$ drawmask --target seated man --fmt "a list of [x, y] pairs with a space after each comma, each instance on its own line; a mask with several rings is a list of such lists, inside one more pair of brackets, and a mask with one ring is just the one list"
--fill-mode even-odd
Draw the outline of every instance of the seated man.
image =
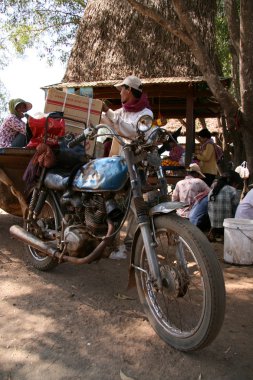
[[210, 228], [210, 222], [208, 212], [208, 195], [209, 191], [205, 191], [200, 193], [195, 197], [195, 200], [189, 214], [189, 219], [191, 223], [197, 226], [197, 227], [203, 231], [211, 229]]
[[185, 170], [187, 170], [187, 174], [184, 179], [177, 182], [176, 186], [172, 194], [172, 201], [177, 201], [184, 202], [189, 205], [181, 209], [177, 210], [178, 215], [188, 218], [191, 209], [194, 203], [194, 200], [197, 195], [202, 192], [209, 192], [210, 188], [206, 184], [201, 178], [205, 178], [198, 165], [194, 163], [189, 165], [189, 168]]

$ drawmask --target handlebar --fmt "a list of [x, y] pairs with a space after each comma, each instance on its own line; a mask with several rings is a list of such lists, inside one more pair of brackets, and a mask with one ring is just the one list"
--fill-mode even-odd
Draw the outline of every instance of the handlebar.
[[[105, 124], [100, 124], [93, 128], [97, 131], [102, 128], [105, 128], [109, 130], [111, 132], [107, 134], [109, 135], [107, 136], [111, 135], [111, 136], [116, 138], [120, 144], [121, 145], [123, 146], [126, 145], [126, 144], [122, 137], [119, 135], [117, 133], [112, 127]], [[96, 136], [98, 136], [97, 134]]]
[[72, 148], [82, 142], [85, 141], [87, 137], [91, 137], [93, 139], [98, 136], [97, 131], [102, 128], [107, 128], [109, 131], [108, 135], [110, 135], [116, 138], [121, 145], [124, 146], [125, 144], [124, 140], [115, 132], [113, 128], [105, 124], [100, 124], [96, 126], [84, 129], [83, 133], [74, 138], [74, 139], [67, 144], [68, 148]]
[[75, 138], [68, 143], [67, 146], [68, 148], [72, 148], [85, 140], [86, 138], [85, 134], [81, 134]]
[[[84, 129], [83, 133], [82, 133], [68, 143], [68, 148], [72, 148], [82, 142], [86, 140], [87, 137], [90, 137], [92, 139], [99, 136], [97, 133], [99, 129], [104, 128], [108, 129], [109, 133], [105, 135], [111, 136], [116, 138], [116, 139], [120, 144], [121, 145], [125, 147], [126, 143], [121, 136], [117, 134], [117, 133], [112, 127], [105, 124], [98, 124], [97, 126]], [[147, 145], [152, 144], [156, 141], [159, 140], [162, 142], [168, 138], [168, 132], [161, 128], [155, 128], [149, 135], [149, 136], [146, 142]]]
[[80, 143], [80, 142], [85, 141], [88, 136], [92, 136], [93, 132], [93, 130], [92, 129], [88, 127], [89, 128], [84, 129], [83, 133], [79, 135], [69, 142], [67, 145], [68, 148], [72, 148]]

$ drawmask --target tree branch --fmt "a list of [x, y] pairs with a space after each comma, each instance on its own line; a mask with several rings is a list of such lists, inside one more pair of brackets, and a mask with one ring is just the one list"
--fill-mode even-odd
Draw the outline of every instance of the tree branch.
[[225, 88], [221, 82], [216, 69], [211, 62], [209, 55], [202, 41], [197, 28], [189, 17], [190, 12], [184, 0], [172, 0], [173, 7], [181, 25], [174, 23], [170, 20], [168, 20], [161, 15], [153, 8], [146, 6], [135, 0], [127, 0], [130, 5], [138, 12], [160, 24], [163, 28], [177, 37], [187, 45], [188, 45], [197, 60], [200, 69], [211, 90], [227, 114], [234, 114], [238, 107], [238, 105], [235, 100]]
[[191, 44], [191, 39], [188, 34], [184, 31], [182, 29], [180, 25], [172, 21], [165, 18], [153, 8], [153, 9], [149, 7], [142, 4], [135, 0], [127, 0], [130, 5], [139, 13], [153, 20], [164, 28], [164, 29], [180, 39], [181, 40], [187, 45], [190, 46]]
[[172, 0], [173, 5], [179, 19], [189, 35], [190, 35], [192, 40], [191, 49], [198, 62], [198, 65], [201, 71], [211, 90], [222, 107], [226, 113], [234, 113], [238, 106], [233, 96], [226, 90], [221, 82], [219, 77], [217, 71], [211, 62], [208, 52], [205, 47], [198, 32], [198, 31], [192, 21], [189, 17], [189, 9], [185, 5], [185, 1], [181, 0]]
[[[43, 14], [47, 14], [53, 17], [54, 17], [53, 14], [58, 15], [59, 13], [59, 11], [50, 9], [41, 9], [37, 8], [33, 11], [35, 12]], [[66, 17], [70, 17], [75, 18], [81, 20], [81, 16], [80, 16], [75, 13], [73, 13], [61, 10], [61, 16], [64, 15]]]
[[47, 31], [49, 29], [54, 29], [58, 30], [57, 29], [62, 27], [65, 26], [69, 25], [73, 25], [73, 23], [71, 22], [65, 22], [64, 24], [62, 23], [57, 23], [49, 25], [44, 26], [44, 27], [33, 29], [32, 30], [33, 33], [41, 33]]

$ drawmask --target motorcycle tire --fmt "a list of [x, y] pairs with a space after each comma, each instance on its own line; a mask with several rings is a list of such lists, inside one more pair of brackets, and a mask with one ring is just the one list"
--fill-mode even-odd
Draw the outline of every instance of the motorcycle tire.
[[[57, 266], [58, 262], [54, 259], [52, 257], [46, 256], [41, 255], [39, 251], [32, 247], [27, 244], [26, 248], [32, 265], [37, 269], [41, 271], [47, 271], [51, 270]], [[48, 196], [44, 205], [38, 217], [38, 223], [45, 225], [45, 223], [52, 228], [56, 229], [59, 224], [59, 220], [57, 212], [54, 203], [50, 197]], [[29, 232], [29, 227], [25, 221], [25, 227]]]
[[149, 321], [156, 332], [166, 343], [181, 351], [187, 352], [203, 348], [212, 342], [220, 330], [223, 323], [225, 311], [225, 288], [222, 270], [214, 251], [210, 243], [202, 232], [188, 221], [174, 214], [160, 215], [154, 217], [154, 224], [156, 235], [157, 245], [155, 249], [162, 279], [162, 289], [158, 290], [151, 277], [141, 233], [137, 239], [134, 260], [136, 281], [139, 297]]

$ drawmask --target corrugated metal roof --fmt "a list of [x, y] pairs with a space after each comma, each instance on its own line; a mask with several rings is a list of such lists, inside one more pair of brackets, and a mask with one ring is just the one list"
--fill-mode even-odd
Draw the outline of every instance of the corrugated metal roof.
[[[55, 84], [47, 85], [43, 86], [42, 89], [53, 88], [69, 88], [92, 87], [104, 87], [113, 86], [118, 83], [122, 82], [122, 78], [121, 80], [107, 80], [103, 81], [81, 82], [69, 82], [63, 83], [65, 82]], [[147, 84], [158, 84], [181, 83], [193, 83], [191, 82], [198, 83], [205, 82], [204, 78], [199, 76], [200, 77], [173, 77], [151, 78], [141, 78], [141, 80], [144, 85]]]

